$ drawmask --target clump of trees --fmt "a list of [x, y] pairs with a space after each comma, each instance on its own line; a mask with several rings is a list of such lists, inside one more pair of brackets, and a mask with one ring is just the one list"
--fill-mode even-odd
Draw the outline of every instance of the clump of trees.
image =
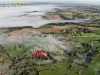
[[22, 27], [9, 27], [8, 29], [10, 32], [16, 30], [21, 30], [25, 28], [31, 28], [32, 29], [34, 27], [30, 26], [24, 26]]

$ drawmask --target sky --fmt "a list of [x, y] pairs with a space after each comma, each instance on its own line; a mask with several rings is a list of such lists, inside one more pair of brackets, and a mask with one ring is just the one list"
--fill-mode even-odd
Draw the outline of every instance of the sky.
[[0, 0], [0, 2], [18, 2], [18, 1], [22, 2], [20, 1], [25, 2], [61, 2], [72, 3], [76, 3], [89, 4], [100, 4], [100, 0]]

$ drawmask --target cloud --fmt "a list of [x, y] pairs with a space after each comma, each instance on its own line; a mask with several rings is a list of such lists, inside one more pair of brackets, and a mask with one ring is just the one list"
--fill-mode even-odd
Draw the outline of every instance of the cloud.
[[[55, 6], [53, 5], [42, 5], [38, 6], [30, 6], [16, 7], [7, 7], [9, 8], [5, 7], [7, 8], [2, 8], [2, 10], [0, 10], [0, 27], [9, 27], [24, 26], [29, 26], [38, 27], [47, 23], [49, 23], [49, 21], [42, 18], [42, 15], [44, 15], [48, 12], [50, 12], [54, 10]], [[32, 13], [27, 13], [30, 12]], [[37, 12], [34, 12], [35, 11]], [[26, 14], [28, 15], [25, 15]]]
[[[63, 22], [61, 23], [68, 22], [78, 22], [80, 21], [76, 19], [77, 20], [56, 20], [58, 19], [54, 20], [47, 20], [42, 18], [42, 16], [47, 14], [47, 12], [55, 12], [56, 11], [55, 8], [59, 8], [60, 10], [60, 7], [55, 5], [39, 5], [35, 6], [30, 6], [16, 7], [6, 7], [1, 9], [3, 10], [0, 10], [0, 27], [9, 27], [24, 26], [34, 26], [32, 27], [37, 28], [46, 24], [51, 23], [59, 23]], [[79, 20], [81, 21], [82, 21], [84, 20]]]
[[[0, 39], [0, 44], [4, 46], [8, 45], [9, 44], [21, 44], [25, 46], [26, 47], [32, 46], [29, 48], [31, 49], [27, 51], [29, 51], [33, 53], [33, 52], [38, 51], [42, 51], [55, 52], [64, 53], [65, 50], [68, 52], [72, 51], [74, 46], [73, 43], [64, 41], [60, 41], [58, 36], [58, 38], [56, 38], [52, 35], [49, 35], [45, 37], [39, 36], [38, 37], [39, 33], [34, 32], [30, 34], [11, 34], [13, 35], [5, 34], [1, 34]], [[59, 37], [62, 38], [64, 37]]]

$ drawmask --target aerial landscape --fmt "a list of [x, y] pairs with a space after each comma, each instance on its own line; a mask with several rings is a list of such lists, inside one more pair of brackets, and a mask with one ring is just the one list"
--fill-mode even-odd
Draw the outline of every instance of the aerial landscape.
[[11, 3], [12, 7], [2, 6], [1, 6], [5, 4], [2, 3], [0, 8], [0, 75], [100, 75], [100, 23], [100, 5], [86, 4], [69, 3], [45, 2], [31, 2], [24, 4], [26, 5], [21, 5], [24, 3], [18, 4], [21, 2], [16, 2], [18, 3]]

